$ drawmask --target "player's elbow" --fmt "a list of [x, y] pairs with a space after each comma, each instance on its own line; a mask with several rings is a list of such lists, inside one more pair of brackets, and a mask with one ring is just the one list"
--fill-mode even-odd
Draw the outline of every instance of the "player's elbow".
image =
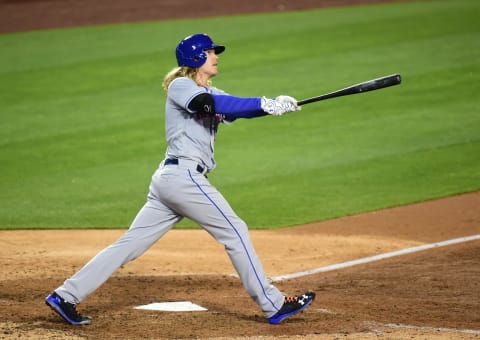
[[188, 107], [191, 110], [198, 113], [210, 114], [213, 115], [216, 113], [215, 108], [215, 103], [214, 99], [211, 94], [207, 93], [201, 93], [192, 99]]

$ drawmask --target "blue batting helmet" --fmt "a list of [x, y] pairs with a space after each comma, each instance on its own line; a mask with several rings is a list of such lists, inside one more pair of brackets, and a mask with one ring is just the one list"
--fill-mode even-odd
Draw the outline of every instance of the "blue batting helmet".
[[176, 55], [178, 66], [188, 66], [194, 68], [202, 66], [205, 62], [207, 58], [205, 51], [210, 49], [214, 49], [216, 54], [220, 54], [225, 50], [225, 46], [219, 45], [214, 44], [211, 38], [206, 34], [195, 34], [187, 37], [182, 40], [177, 46], [176, 51]]

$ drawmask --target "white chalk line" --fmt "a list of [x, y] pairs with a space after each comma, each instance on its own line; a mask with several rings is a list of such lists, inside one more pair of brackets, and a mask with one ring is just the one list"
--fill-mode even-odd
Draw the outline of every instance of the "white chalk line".
[[475, 235], [469, 236], [428, 244], [385, 253], [336, 264], [317, 268], [305, 271], [282, 275], [270, 278], [271, 282], [279, 282], [285, 280], [302, 277], [305, 276], [320, 273], [351, 267], [356, 265], [368, 263], [398, 256], [409, 254], [429, 249], [441, 247], [480, 239], [480, 233]]
[[388, 324], [373, 322], [366, 322], [367, 324], [379, 327], [397, 328], [402, 329], [408, 329], [425, 331], [444, 332], [458, 333], [471, 334], [480, 335], [480, 330], [464, 329], [460, 329], [440, 327], [417, 326], [412, 325], [400, 324], [394, 324], [390, 323]]

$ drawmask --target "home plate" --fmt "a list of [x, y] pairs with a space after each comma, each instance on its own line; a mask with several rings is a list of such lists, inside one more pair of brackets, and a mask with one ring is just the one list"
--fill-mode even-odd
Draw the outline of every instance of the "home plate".
[[207, 309], [203, 307], [193, 303], [189, 301], [181, 301], [179, 302], [171, 302], [153, 303], [145, 305], [135, 307], [135, 309], [149, 310], [162, 311], [179, 312], [194, 311], [207, 311]]

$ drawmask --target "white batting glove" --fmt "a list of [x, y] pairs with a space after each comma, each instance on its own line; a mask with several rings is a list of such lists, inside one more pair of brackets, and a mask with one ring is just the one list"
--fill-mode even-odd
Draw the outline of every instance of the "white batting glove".
[[294, 98], [290, 96], [285, 95], [281, 95], [275, 98], [276, 101], [282, 103], [280, 104], [293, 105], [294, 108], [295, 106], [295, 110], [301, 110], [301, 106], [299, 106], [297, 100]]
[[[299, 108], [294, 98], [290, 97], [292, 99], [288, 99], [282, 98], [280, 102], [279, 97], [275, 99], [270, 99], [262, 96], [261, 101], [261, 106], [262, 110], [269, 114], [276, 116], [280, 116], [288, 112], [292, 112], [298, 110]], [[279, 96], [281, 97], [289, 97], [287, 96]]]

